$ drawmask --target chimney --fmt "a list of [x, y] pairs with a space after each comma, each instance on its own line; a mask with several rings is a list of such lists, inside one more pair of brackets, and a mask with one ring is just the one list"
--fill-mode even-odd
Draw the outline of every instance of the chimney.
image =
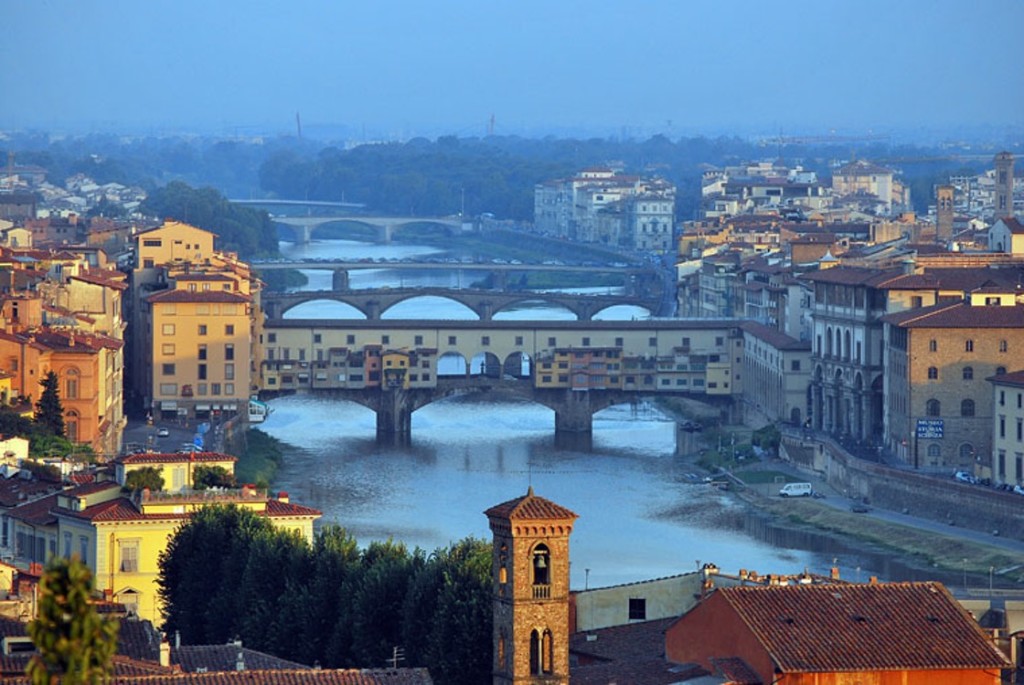
[[166, 636], [162, 636], [159, 648], [159, 662], [162, 667], [169, 668], [171, 665], [171, 646], [169, 642], [166, 638]]
[[180, 631], [176, 630], [175, 633], [175, 649], [179, 649], [181, 645], [180, 635]]
[[284, 503], [289, 503], [289, 494], [285, 491], [280, 491], [277, 498], [279, 502]]
[[840, 572], [838, 567], [832, 567], [830, 571], [830, 579], [837, 582], [840, 578]]
[[235, 670], [238, 671], [244, 671], [246, 667], [245, 666], [243, 651], [239, 650], [236, 661]]

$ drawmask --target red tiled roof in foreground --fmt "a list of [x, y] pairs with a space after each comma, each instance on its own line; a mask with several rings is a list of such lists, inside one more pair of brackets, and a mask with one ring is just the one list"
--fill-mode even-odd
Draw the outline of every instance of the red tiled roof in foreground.
[[918, 669], [1002, 669], [1010, 666], [1006, 658], [989, 640], [978, 625], [940, 583], [934, 582], [876, 584], [775, 586], [750, 586], [718, 589], [715, 594], [730, 605], [768, 652], [777, 668], [784, 672], [837, 672]]
[[503, 503], [490, 508], [483, 513], [490, 518], [496, 518], [518, 520], [578, 519], [578, 515], [568, 509], [543, 498], [534, 495], [531, 485], [526, 495]]

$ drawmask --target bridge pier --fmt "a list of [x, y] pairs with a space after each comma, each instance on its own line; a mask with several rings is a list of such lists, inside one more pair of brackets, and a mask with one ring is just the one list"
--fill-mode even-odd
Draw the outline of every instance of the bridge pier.
[[332, 282], [332, 290], [341, 292], [349, 290], [349, 275], [347, 270], [343, 269], [337, 269], [333, 271]]
[[566, 390], [564, 398], [555, 407], [556, 434], [561, 433], [583, 433], [588, 434], [592, 433], [592, 417], [594, 412], [591, 406], [589, 391]]
[[392, 225], [381, 225], [383, 226], [378, 226], [377, 235], [379, 243], [386, 244], [390, 244], [392, 240], [394, 228]]
[[406, 443], [410, 440], [412, 408], [406, 392], [399, 388], [382, 390], [376, 415], [377, 438], [398, 444]]

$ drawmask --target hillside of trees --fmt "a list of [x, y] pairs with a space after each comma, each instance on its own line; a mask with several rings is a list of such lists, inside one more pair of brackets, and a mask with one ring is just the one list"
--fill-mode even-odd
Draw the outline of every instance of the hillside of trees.
[[[311, 545], [297, 535], [275, 528], [269, 521], [246, 509], [228, 506], [203, 508], [178, 530], [160, 560], [159, 588], [166, 610], [165, 633], [179, 633], [184, 644], [220, 644], [239, 637], [247, 647], [309, 665], [379, 668], [388, 665], [397, 646], [404, 651], [403, 667], [427, 666], [436, 684], [471, 685], [490, 681], [492, 648], [491, 545], [468, 538], [428, 555], [420, 549], [410, 552], [403, 544], [390, 541], [372, 543], [361, 551], [353, 537], [337, 526], [324, 526]], [[220, 550], [213, 558], [208, 551]]]

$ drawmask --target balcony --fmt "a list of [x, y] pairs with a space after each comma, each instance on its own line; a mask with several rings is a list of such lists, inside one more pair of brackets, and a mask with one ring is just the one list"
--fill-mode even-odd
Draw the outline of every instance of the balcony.
[[550, 599], [551, 595], [551, 586], [547, 584], [542, 584], [536, 585], [536, 584], [532, 586], [532, 595], [533, 599]]

